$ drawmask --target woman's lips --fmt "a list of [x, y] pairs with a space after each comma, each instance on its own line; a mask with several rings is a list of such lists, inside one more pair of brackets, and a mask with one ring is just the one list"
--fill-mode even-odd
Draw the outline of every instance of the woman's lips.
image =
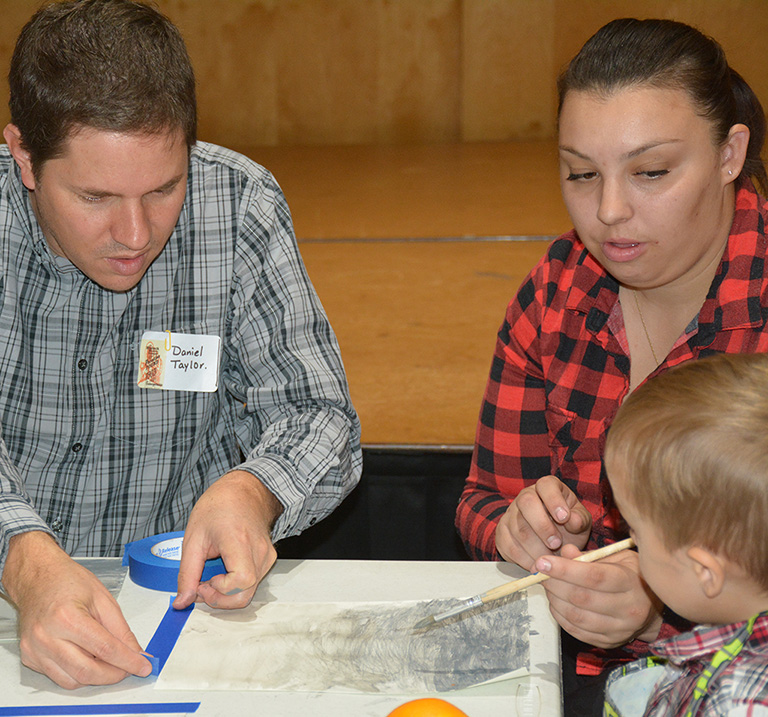
[[605, 256], [609, 261], [618, 263], [631, 261], [643, 254], [646, 248], [645, 243], [628, 240], [616, 239], [618, 240], [608, 241], [601, 244], [602, 250]]

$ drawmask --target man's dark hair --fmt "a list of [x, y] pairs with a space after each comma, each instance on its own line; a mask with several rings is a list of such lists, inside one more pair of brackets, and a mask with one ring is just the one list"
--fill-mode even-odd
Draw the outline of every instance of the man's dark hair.
[[62, 155], [70, 133], [82, 127], [128, 133], [182, 131], [189, 148], [195, 143], [197, 126], [194, 72], [181, 34], [171, 21], [148, 4], [131, 0], [68, 0], [44, 6], [24, 26], [17, 41], [9, 72], [11, 122], [18, 127], [24, 149], [29, 152], [34, 173], [39, 173], [45, 161]]

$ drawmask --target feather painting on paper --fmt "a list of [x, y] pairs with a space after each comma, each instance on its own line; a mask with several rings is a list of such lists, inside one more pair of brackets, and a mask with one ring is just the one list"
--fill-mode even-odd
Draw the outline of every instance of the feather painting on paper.
[[324, 691], [403, 694], [450, 691], [529, 672], [529, 617], [525, 595], [517, 595], [493, 605], [452, 618], [427, 629], [416, 631], [412, 628], [419, 619], [450, 608], [460, 601], [450, 599], [403, 603], [255, 603], [239, 612], [214, 611], [202, 606], [193, 612], [157, 683], [157, 689]]

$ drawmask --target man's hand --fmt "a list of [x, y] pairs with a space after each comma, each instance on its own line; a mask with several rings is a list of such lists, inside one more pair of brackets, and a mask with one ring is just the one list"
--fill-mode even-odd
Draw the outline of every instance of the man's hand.
[[3, 573], [3, 583], [19, 614], [21, 660], [25, 665], [46, 675], [63, 688], [72, 689], [86, 685], [114, 684], [130, 674], [145, 677], [151, 673], [151, 666], [125, 620], [115, 599], [94, 575], [71, 559], [48, 534], [39, 530], [14, 536], [10, 541], [8, 555]]
[[[215, 482], [199, 499], [190, 516], [185, 532], [178, 584], [178, 595], [172, 606], [181, 610], [199, 598], [214, 608], [240, 608], [249, 604], [259, 583], [273, 565], [277, 556], [271, 540], [271, 529], [283, 507], [270, 491], [253, 475], [244, 471], [232, 471]], [[206, 583], [199, 582], [206, 559], [221, 557], [227, 569], [227, 574], [216, 576]]]
[[633, 551], [624, 551], [594, 563], [576, 562], [572, 559], [580, 555], [580, 551], [572, 546], [565, 546], [560, 556], [541, 557], [535, 563], [535, 569], [550, 576], [549, 580], [543, 583], [550, 603], [550, 610], [560, 626], [571, 635], [589, 644], [608, 649], [625, 644], [636, 638], [649, 642], [655, 640], [661, 627], [663, 606], [640, 577], [638, 555]]
[[541, 556], [553, 554], [567, 544], [574, 545], [580, 549], [586, 545], [591, 531], [592, 519], [588, 510], [579, 502], [574, 493], [557, 478], [551, 475], [542, 477], [534, 484], [521, 491], [502, 517], [496, 529], [496, 548], [504, 560], [516, 563], [528, 571], [533, 570], [533, 562]]

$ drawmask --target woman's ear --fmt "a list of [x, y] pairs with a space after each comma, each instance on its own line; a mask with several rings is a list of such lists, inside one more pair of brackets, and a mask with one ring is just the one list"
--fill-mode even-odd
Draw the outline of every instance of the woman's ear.
[[726, 573], [725, 566], [719, 556], [704, 548], [695, 546], [686, 549], [686, 555], [692, 562], [693, 569], [703, 594], [710, 599], [716, 598], [722, 591], [725, 583]]
[[737, 124], [732, 126], [724, 143], [721, 150], [721, 175], [725, 185], [735, 180], [739, 175], [746, 159], [750, 135], [750, 130], [745, 124]]
[[21, 171], [22, 181], [25, 187], [31, 191], [35, 191], [36, 183], [29, 152], [23, 146], [20, 133], [17, 126], [11, 124], [7, 124], [3, 131], [3, 135], [8, 146], [11, 154]]

